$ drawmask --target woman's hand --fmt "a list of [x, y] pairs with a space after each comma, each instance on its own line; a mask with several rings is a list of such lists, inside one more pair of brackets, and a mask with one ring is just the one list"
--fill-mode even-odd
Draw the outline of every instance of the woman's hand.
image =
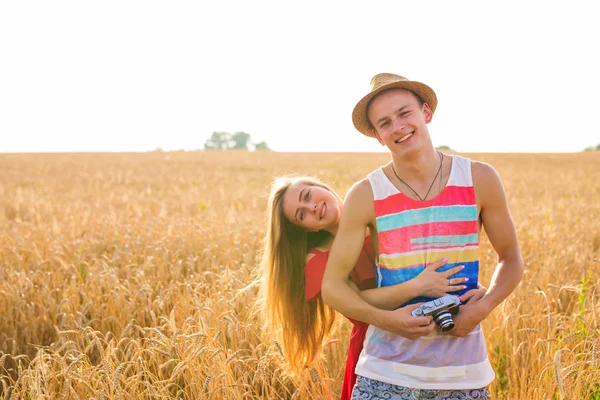
[[[392, 311], [414, 298], [421, 296], [436, 298], [442, 297], [450, 292], [456, 292], [465, 288], [464, 284], [467, 280], [467, 277], [453, 278], [448, 278], [465, 268], [460, 265], [447, 270], [438, 272], [437, 270], [447, 264], [447, 260], [443, 259], [428, 265], [417, 277], [395, 285], [371, 289], [359, 290], [358, 286], [351, 284], [350, 287], [364, 300], [370, 304], [380, 309]], [[481, 287], [474, 289], [465, 293], [461, 298], [471, 303], [481, 298], [485, 293], [486, 288]], [[390, 328], [391, 331], [396, 328]]]
[[480, 284], [479, 283], [477, 289], [472, 289], [468, 291], [461, 296], [459, 296], [460, 299], [463, 304], [473, 303], [481, 299], [486, 294], [487, 290], [488, 289]]
[[[438, 298], [443, 296], [450, 292], [455, 292], [465, 288], [466, 287], [462, 284], [469, 279], [465, 277], [448, 279], [448, 277], [457, 273], [464, 269], [462, 265], [451, 268], [446, 271], [438, 272], [437, 269], [441, 268], [447, 263], [447, 259], [442, 259], [430, 264], [414, 279], [419, 281], [420, 295], [425, 297]], [[475, 291], [478, 289], [474, 289], [464, 294]]]

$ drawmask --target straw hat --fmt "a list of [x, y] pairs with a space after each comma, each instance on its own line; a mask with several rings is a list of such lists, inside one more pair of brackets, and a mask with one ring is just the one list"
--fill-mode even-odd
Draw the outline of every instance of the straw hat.
[[385, 90], [397, 88], [409, 90], [419, 97], [423, 102], [427, 103], [434, 113], [437, 105], [437, 98], [435, 92], [428, 86], [420, 82], [415, 81], [411, 81], [404, 77], [389, 73], [381, 73], [374, 76], [371, 81], [371, 91], [358, 102], [353, 111], [352, 116], [353, 124], [358, 131], [369, 137], [374, 137], [372, 133], [372, 126], [369, 121], [367, 115], [367, 109], [370, 102], [373, 98]]

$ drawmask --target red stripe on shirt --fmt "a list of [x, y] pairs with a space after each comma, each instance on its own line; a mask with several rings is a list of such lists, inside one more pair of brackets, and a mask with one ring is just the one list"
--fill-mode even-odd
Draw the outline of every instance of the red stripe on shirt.
[[473, 187], [451, 186], [447, 186], [439, 196], [433, 199], [423, 201], [411, 199], [402, 193], [398, 193], [379, 200], [374, 200], [376, 216], [392, 214], [408, 210], [412, 210], [425, 208], [433, 206], [472, 205], [476, 204], [475, 196]]

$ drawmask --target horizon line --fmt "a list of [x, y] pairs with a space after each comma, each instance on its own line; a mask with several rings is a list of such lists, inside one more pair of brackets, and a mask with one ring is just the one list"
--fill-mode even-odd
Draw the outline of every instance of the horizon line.
[[[51, 151], [12, 151], [4, 152], [0, 151], [0, 155], [26, 155], [37, 154], [41, 155], [48, 154], [132, 154], [155, 153], [176, 153], [209, 152], [238, 152], [259, 153], [268, 152], [286, 154], [292, 153], [303, 154], [311, 153], [362, 154], [384, 154], [390, 152], [384, 151], [350, 151], [346, 150], [340, 151], [331, 150], [323, 151], [313, 151], [303, 150], [295, 151], [291, 150], [281, 151], [271, 149], [267, 150], [229, 149], [192, 149], [194, 150], [178, 149], [167, 150], [161, 149], [153, 150], [88, 150], [66, 151], [61, 150]], [[492, 154], [567, 154], [590, 153], [599, 152], [596, 150], [562, 151], [490, 151], [462, 151], [450, 149], [437, 149], [447, 153]]]

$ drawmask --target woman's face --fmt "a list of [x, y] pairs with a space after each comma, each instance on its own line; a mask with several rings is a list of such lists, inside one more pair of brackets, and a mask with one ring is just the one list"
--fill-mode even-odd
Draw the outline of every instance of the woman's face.
[[330, 230], [337, 229], [341, 212], [341, 209], [338, 198], [330, 191], [322, 187], [298, 182], [290, 186], [286, 192], [283, 199], [283, 209], [285, 217], [292, 223], [301, 227], [308, 231]]

